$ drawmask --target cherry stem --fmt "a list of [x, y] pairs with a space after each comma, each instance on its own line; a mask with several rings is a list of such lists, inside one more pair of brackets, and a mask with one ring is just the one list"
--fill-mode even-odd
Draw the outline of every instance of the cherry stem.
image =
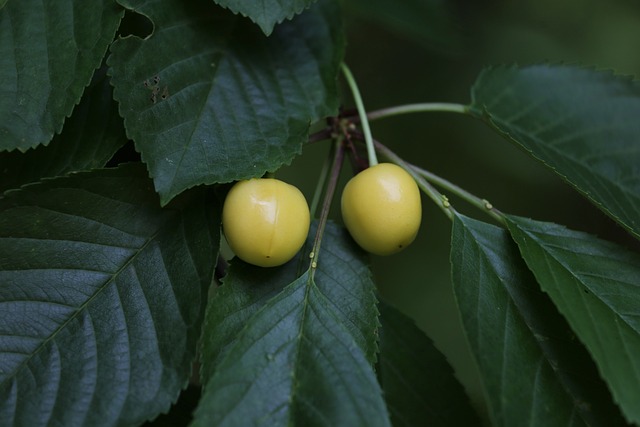
[[329, 152], [323, 164], [317, 184], [314, 192], [313, 199], [311, 205], [310, 211], [313, 217], [315, 216], [318, 208], [319, 203], [327, 178], [330, 168], [332, 162], [331, 161], [335, 154], [335, 144], [332, 144]]
[[369, 166], [374, 166], [378, 164], [376, 152], [374, 147], [373, 140], [367, 116], [366, 110], [365, 110], [361, 95], [353, 75], [345, 63], [343, 62], [341, 65], [343, 73], [352, 93], [353, 98], [356, 104], [363, 132], [368, 154]]
[[495, 220], [502, 225], [506, 225], [504, 214], [493, 206], [488, 200], [478, 197], [464, 189], [439, 176], [417, 166], [410, 164], [407, 165], [431, 183], [452, 193], [476, 207], [485, 212]]
[[312, 280], [318, 265], [319, 252], [332, 201], [335, 193], [344, 157], [344, 147], [342, 142], [342, 138], [337, 138], [335, 144], [333, 161], [331, 166], [329, 178], [323, 201], [322, 208], [312, 249], [310, 256], [311, 260], [310, 279]]
[[329, 139], [332, 137], [332, 129], [330, 128], [326, 128], [309, 135], [307, 143], [313, 143]]
[[367, 116], [369, 120], [374, 120], [408, 113], [429, 112], [451, 112], [465, 114], [469, 114], [469, 106], [455, 103], [443, 103], [435, 102], [433, 103], [421, 103], [402, 105], [369, 112]]

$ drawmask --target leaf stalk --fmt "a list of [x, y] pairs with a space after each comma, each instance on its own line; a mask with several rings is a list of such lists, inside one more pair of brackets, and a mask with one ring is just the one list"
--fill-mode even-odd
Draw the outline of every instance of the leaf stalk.
[[362, 99], [361, 95], [353, 75], [345, 63], [341, 63], [343, 73], [352, 93], [357, 109], [363, 132], [368, 154], [369, 166], [374, 166], [378, 164], [378, 161], [376, 153], [366, 111]]
[[325, 193], [317, 229], [310, 255], [311, 260], [310, 275], [310, 280], [313, 280], [318, 264], [319, 255], [321, 244], [331, 205], [337, 185], [344, 158], [344, 146], [342, 142], [342, 138], [337, 138], [335, 142], [334, 154], [327, 186]]
[[497, 209], [487, 200], [479, 197], [462, 188], [439, 176], [417, 166], [410, 164], [408, 164], [413, 170], [422, 176], [428, 181], [435, 185], [448, 191], [457, 196], [486, 213], [499, 223], [506, 227], [505, 215]]
[[375, 120], [403, 114], [425, 112], [450, 112], [464, 114], [470, 114], [470, 106], [454, 103], [445, 103], [433, 102], [431, 103], [419, 103], [396, 106], [382, 109], [370, 112], [367, 114], [368, 120]]
[[315, 189], [311, 205], [310, 211], [312, 216], [315, 216], [318, 209], [319, 202], [330, 170], [330, 167], [332, 163], [331, 159], [335, 156], [335, 151], [336, 147], [333, 143], [329, 152], [323, 164], [317, 184]]

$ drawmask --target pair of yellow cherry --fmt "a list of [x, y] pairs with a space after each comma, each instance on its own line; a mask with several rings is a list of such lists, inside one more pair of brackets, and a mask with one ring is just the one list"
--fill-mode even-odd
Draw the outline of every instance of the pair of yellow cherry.
[[[235, 184], [228, 194], [224, 204], [222, 221], [225, 236], [232, 251], [240, 258], [249, 263], [264, 267], [278, 266], [287, 262], [300, 250], [308, 234], [310, 219], [309, 209], [305, 198], [298, 188], [276, 179], [267, 178], [241, 181]], [[366, 251], [379, 255], [390, 255], [403, 249], [415, 239], [422, 216], [419, 190], [413, 178], [401, 167], [388, 163], [381, 163], [364, 170], [352, 178], [345, 186], [341, 200], [341, 210], [344, 223], [354, 240]]]

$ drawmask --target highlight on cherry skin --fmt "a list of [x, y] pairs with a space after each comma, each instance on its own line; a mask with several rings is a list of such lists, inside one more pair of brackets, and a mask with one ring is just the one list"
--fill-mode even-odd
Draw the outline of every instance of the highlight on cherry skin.
[[239, 258], [248, 263], [263, 267], [272, 267], [281, 265], [292, 259], [304, 244], [310, 227], [310, 213], [306, 199], [299, 189], [292, 185], [273, 178], [259, 178], [236, 182], [230, 190], [223, 205], [222, 224], [225, 237], [230, 248]]
[[375, 255], [390, 255], [401, 251], [414, 241], [420, 227], [422, 215], [422, 209], [419, 189], [415, 181], [408, 172], [395, 164], [387, 163], [380, 163], [364, 170], [353, 177], [345, 186], [342, 194], [341, 205], [342, 217], [346, 227], [355, 241], [365, 250]]

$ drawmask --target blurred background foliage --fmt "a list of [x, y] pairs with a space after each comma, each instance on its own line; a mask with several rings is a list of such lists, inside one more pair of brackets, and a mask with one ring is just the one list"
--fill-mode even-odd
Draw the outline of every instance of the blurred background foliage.
[[[470, 103], [470, 86], [485, 66], [515, 63], [522, 65], [545, 62], [577, 64], [612, 70], [619, 74], [640, 76], [640, 3], [635, 0], [354, 0], [343, 0], [348, 38], [347, 61], [358, 82], [367, 110], [417, 102], [445, 102]], [[390, 147], [403, 157], [487, 199], [504, 212], [562, 224], [612, 240], [638, 251], [640, 245], [546, 168], [479, 122], [469, 117], [447, 113], [423, 113], [385, 119], [371, 124], [374, 137]], [[450, 221], [424, 196], [423, 226], [415, 243], [397, 256], [372, 258], [373, 271], [382, 296], [414, 319], [447, 357], [478, 408], [482, 407], [482, 388], [462, 332], [451, 288], [449, 259]], [[299, 185], [310, 201], [328, 144], [324, 142], [306, 146], [302, 156], [278, 173], [279, 177]], [[484, 221], [488, 218], [453, 198], [454, 208]], [[353, 107], [351, 96], [344, 90], [345, 107]], [[345, 183], [351, 173], [347, 163], [342, 178]], [[333, 207], [339, 206], [339, 191]], [[333, 218], [340, 220], [335, 208]]]

